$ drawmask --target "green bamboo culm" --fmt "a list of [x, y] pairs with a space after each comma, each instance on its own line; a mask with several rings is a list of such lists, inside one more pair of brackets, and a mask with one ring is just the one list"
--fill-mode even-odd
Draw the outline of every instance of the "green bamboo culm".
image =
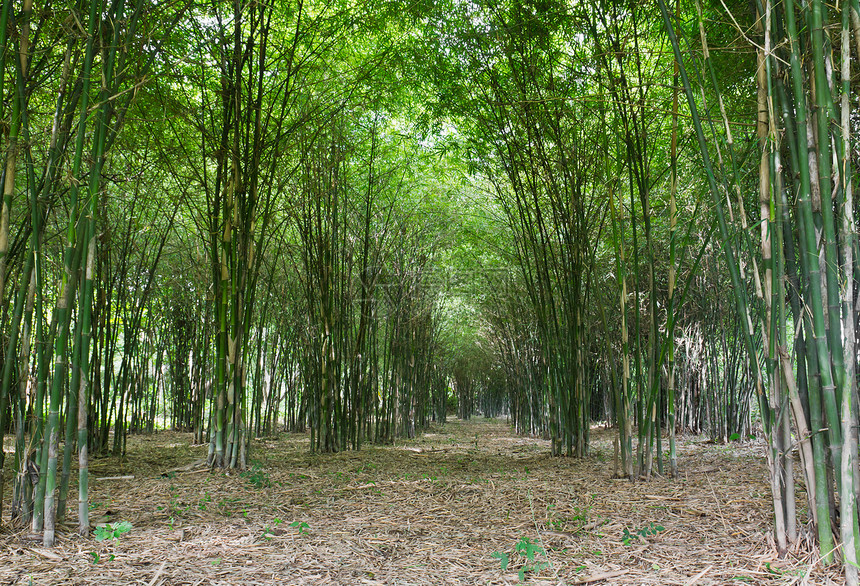
[[[723, 244], [723, 252], [730, 275], [736, 307], [741, 317], [741, 332], [745, 347], [749, 354], [754, 376], [760, 381], [761, 377], [759, 353], [754, 344], [750, 326], [748, 304], [745, 287], [741, 283], [739, 270], [734, 250], [728, 244], [731, 240], [727, 222], [725, 216], [722, 199], [715, 177], [706, 139], [703, 132], [701, 120], [680, 50], [678, 42], [664, 0], [658, 0], [665, 26], [675, 53], [675, 57], [679, 64], [679, 71], [689, 106], [700, 151], [705, 169]], [[765, 431], [769, 436], [771, 418], [769, 409], [766, 403], [761, 406]], [[759, 389], [759, 395], [763, 398], [763, 389]]]
[[[811, 202], [812, 183], [808, 161], [816, 154], [809, 151], [808, 121], [805, 92], [803, 86], [803, 68], [793, 0], [786, 0], [785, 9], [786, 32], [789, 41], [790, 89], [794, 109], [795, 131], [795, 144], [800, 182], [797, 200], [797, 220], [800, 237], [801, 267], [805, 277], [803, 290], [806, 296], [805, 327], [812, 354], [808, 363], [815, 375], [807, 377], [811, 383], [818, 381], [818, 385], [811, 385], [809, 394], [812, 422], [812, 433], [817, 435], [825, 426], [824, 415], [832, 422], [828, 434], [834, 462], [841, 462], [841, 442], [837, 416], [835, 412], [835, 388], [831, 373], [831, 358], [827, 338], [816, 235], [816, 226]], [[814, 456], [819, 545], [823, 559], [829, 564], [832, 560], [835, 547], [830, 526], [829, 500], [826, 482], [826, 461], [820, 444]], [[823, 58], [813, 66], [818, 70], [824, 67]], [[829, 201], [830, 190], [819, 195]], [[828, 231], [826, 227], [824, 235], [826, 242]], [[841, 476], [837, 473], [837, 484]], [[822, 201], [822, 208], [827, 207]], [[832, 238], [832, 223], [830, 233]]]
[[[104, 152], [106, 136], [106, 117], [110, 104], [107, 84], [111, 83], [118, 45], [119, 31], [116, 26], [103, 71], [104, 84], [99, 93], [99, 111], [92, 148], [93, 167], [90, 171], [87, 192], [86, 213], [83, 229], [76, 231], [76, 236], [82, 246], [82, 264], [88, 268], [95, 254], [95, 220], [97, 212], [101, 167], [104, 163]], [[67, 369], [66, 357], [70, 320], [68, 303], [64, 301], [60, 310], [62, 329], [55, 347], [55, 368], [47, 426], [45, 436], [49, 443], [47, 447], [48, 457], [44, 498], [44, 512], [45, 518], [43, 540], [44, 546], [51, 546], [55, 538], [54, 527], [56, 513], [53, 508], [57, 469], [58, 411]], [[89, 351], [83, 352], [83, 327], [92, 299], [92, 270], [87, 271], [80, 301], [81, 323], [81, 341], [75, 345], [82, 350], [78, 353], [82, 369], [86, 367], [84, 360], [88, 359]], [[95, 0], [90, 7], [90, 20], [88, 32], [88, 43], [85, 67], [92, 68], [92, 57], [94, 50], [94, 41], [99, 11], [104, 8], [102, 2]], [[111, 19], [114, 24], [122, 20], [124, 2], [120, 0], [114, 7], [115, 11]], [[81, 117], [78, 132], [84, 133], [87, 113], [85, 99], [82, 99]], [[79, 155], [82, 151], [83, 139], [79, 134], [74, 165], [79, 166]], [[87, 506], [87, 499], [79, 494], [79, 514], [81, 506]], [[67, 282], [66, 287], [73, 291], [75, 287], [72, 282]], [[84, 532], [88, 532], [88, 524], [80, 527]], [[67, 441], [67, 449], [71, 449], [72, 441]], [[77, 268], [73, 267], [72, 275], [77, 274]], [[85, 85], [89, 78], [88, 74], [84, 79]]]
[[[723, 255], [730, 275], [736, 309], [740, 320], [741, 336], [748, 355], [756, 386], [757, 396], [765, 434], [770, 445], [772, 441], [772, 417], [766, 397], [760, 365], [760, 354], [754, 342], [746, 289], [740, 278], [740, 272], [723, 208], [722, 196], [718, 187], [701, 120], [679, 44], [665, 1], [658, 0], [665, 28], [670, 40], [678, 67], [691, 115], [714, 209], [716, 213], [722, 244]], [[775, 503], [777, 500], [776, 487], [772, 486]]]
[[[854, 401], [856, 389], [856, 346], [854, 289], [849, 279], [849, 285], [842, 288], [841, 311], [845, 326], [842, 365], [844, 369], [841, 390], [841, 431], [845, 443], [840, 464], [843, 481], [840, 496], [840, 532], [847, 586], [857, 586], [860, 581], [858, 574], [858, 546], [860, 542], [860, 528], [858, 524], [856, 491], [857, 451], [857, 416]], [[840, 213], [841, 272], [843, 276], [850, 277], [853, 271], [854, 231], [852, 170], [849, 156], [844, 155], [851, 152], [850, 135], [850, 100], [851, 96], [850, 77], [850, 14], [852, 10], [851, 2], [847, 0], [842, 5], [841, 38], [841, 120], [842, 158], [838, 173], [842, 194]]]
[[[824, 282], [826, 286], [826, 299], [820, 299], [821, 309], [812, 308], [815, 328], [816, 345], [820, 361], [827, 357], [826, 368], [821, 367], [822, 391], [833, 463], [841, 462], [842, 440], [838, 405], [845, 376], [842, 348], [841, 307], [839, 288], [839, 263], [836, 249], [835, 220], [833, 214], [833, 184], [831, 134], [838, 140], [838, 134], [830, 129], [835, 129], [832, 96], [825, 69], [825, 55], [823, 21], [823, 1], [812, 0], [809, 15], [810, 34], [812, 42], [812, 55], [815, 105], [814, 118], [817, 128], [816, 149], [809, 155], [817, 158], [821, 224], [823, 233], [824, 265], [818, 271], [824, 270]], [[810, 291], [813, 295], [812, 302], [816, 303], [816, 291], [820, 291], [816, 281], [810, 281]], [[837, 491], [841, 485], [841, 469], [837, 464], [835, 469]], [[795, 93], [796, 104], [801, 100], [801, 94]], [[798, 133], [798, 138], [803, 141], [804, 133]], [[794, 80], [794, 66], [792, 62], [792, 79]], [[818, 247], [814, 251], [818, 257]], [[823, 339], [818, 339], [823, 333]]]
[[[9, 237], [11, 211], [12, 207], [13, 189], [8, 188], [9, 181], [14, 185], [14, 173], [8, 182], [4, 171], [4, 180], [0, 203], [0, 301], [2, 301], [6, 290], [6, 276], [10, 242]], [[3, 0], [0, 16], [0, 71], [6, 72], [6, 56], [8, 44], [8, 28], [10, 16], [12, 9], [12, 0]], [[4, 170], [11, 166], [14, 170], [14, 159], [17, 155], [15, 124], [14, 114], [10, 119], [10, 130], [8, 143], [4, 155]], [[0, 76], [0, 94], [5, 100], [5, 76]], [[0, 466], [3, 461], [3, 453], [0, 449]], [[0, 410], [0, 423], [5, 415]], [[0, 401], [4, 400], [1, 388], [0, 390]], [[0, 513], [2, 513], [2, 504], [0, 504]], [[2, 438], [0, 438], [0, 446], [2, 446]], [[2, 485], [2, 478], [0, 478], [0, 485]]]
[[[856, 17], [856, 2], [848, 1], [841, 7], [841, 86], [830, 80], [827, 65], [829, 42], [825, 29], [826, 7], [820, 0], [814, 0], [802, 8], [787, 0], [775, 11], [769, 2], [757, 3], [759, 16], [765, 23], [759, 56], [760, 164], [760, 202], [765, 279], [758, 298], [763, 302], [762, 335], [767, 347], [767, 380], [761, 371], [761, 349], [754, 343], [749, 310], [733, 246], [724, 220], [715, 174], [678, 43], [664, 2], [659, 1], [664, 23], [677, 58], [722, 236], [724, 255], [729, 268], [744, 339], [757, 379], [762, 418], [770, 447], [768, 451], [778, 547], [781, 553], [797, 538], [791, 460], [792, 441], [787, 414], [793, 412], [809, 502], [823, 562], [830, 563], [841, 546], [847, 584], [857, 584], [858, 532], [855, 482], [857, 478], [856, 408], [854, 401], [856, 370], [855, 310], [851, 280], [857, 273], [850, 160], [850, 20]], [[789, 294], [794, 323], [800, 325], [793, 346], [798, 365], [790, 364], [785, 297]], [[830, 515], [835, 502], [840, 506], [839, 546], [834, 540]], [[837, 120], [832, 87], [839, 88], [841, 120]], [[788, 208], [786, 194], [796, 193], [794, 213]], [[801, 29], [796, 19], [802, 13], [806, 26]], [[781, 154], [788, 153], [788, 164], [784, 170]], [[774, 39], [775, 30], [785, 38]]]
[[[20, 105], [17, 99], [17, 91], [13, 90], [12, 105], [9, 126], [9, 136], [5, 154], [4, 165], [2, 196], [0, 203], [0, 305], [5, 296], [7, 265], [9, 250], [9, 239], [10, 217], [13, 202], [15, 169], [18, 148], [17, 141], [20, 128]], [[3, 381], [0, 387], [0, 495], [4, 487], [4, 474], [5, 456], [3, 448], [5, 430], [7, 426], [6, 417], [8, 402], [11, 391], [11, 369], [8, 375], [5, 370], [12, 367], [15, 346], [11, 338], [14, 337], [17, 345], [17, 331], [20, 326], [20, 315], [17, 319], [13, 310], [13, 320], [17, 321], [17, 326], [11, 328], [9, 344], [6, 350], [6, 359], [4, 366]], [[8, 32], [10, 16], [12, 9], [12, 0], [4, 0], [0, 17], [0, 71], [5, 71], [6, 55], [8, 43]], [[0, 93], [5, 91], [4, 76], [0, 76]], [[3, 511], [2, 499], [0, 499], [0, 523], [2, 523]]]

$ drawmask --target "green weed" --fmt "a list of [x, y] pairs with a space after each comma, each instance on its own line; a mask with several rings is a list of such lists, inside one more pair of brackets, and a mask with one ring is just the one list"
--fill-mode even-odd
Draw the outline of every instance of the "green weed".
[[266, 472], [258, 462], [254, 462], [249, 469], [245, 470], [240, 473], [240, 476], [244, 478], [253, 486], [258, 489], [266, 488], [271, 486], [271, 481], [268, 472]]
[[[546, 559], [546, 553], [543, 547], [536, 542], [527, 537], [522, 537], [516, 544], [514, 550], [514, 554], [521, 565], [518, 572], [519, 582], [521, 583], [525, 582], [527, 574], [538, 573], [542, 570], [550, 567], [550, 563]], [[504, 552], [495, 551], [490, 556], [496, 558], [500, 561], [500, 570], [506, 571], [511, 561], [511, 556]]]
[[198, 501], [198, 509], [202, 511], [207, 510], [208, 503], [211, 503], [212, 499], [211, 495], [207, 492], [203, 498]]
[[550, 530], [561, 531], [564, 529], [566, 523], [566, 519], [558, 513], [555, 504], [548, 504], [547, 507], [546, 517], [547, 517], [546, 525]]
[[128, 532], [132, 529], [132, 524], [126, 521], [115, 523], [109, 523], [103, 526], [97, 527], [94, 532], [95, 539], [100, 542], [109, 539], [118, 540], [121, 535]]
[[623, 532], [621, 541], [625, 546], [630, 545], [633, 541], [637, 541], [641, 538], [643, 539], [650, 535], [656, 535], [660, 532], [665, 531], [665, 527], [651, 522], [650, 525], [644, 527], [631, 533], [630, 529], [625, 527]]
[[585, 527], [588, 523], [594, 497], [592, 494], [591, 502], [584, 504], [578, 504], [573, 506], [573, 514], [569, 516], [565, 515], [558, 511], [555, 504], [548, 504], [546, 512], [546, 520], [545, 524], [548, 529], [556, 531], [566, 531], [575, 533]]
[[[99, 553], [95, 551], [92, 551], [88, 553], [93, 557], [92, 561], [93, 565], [97, 564], [101, 561], [101, 557]], [[115, 554], [110, 554], [107, 560], [108, 561], [113, 561], [115, 558]]]
[[264, 526], [263, 533], [263, 538], [267, 540], [267, 541], [271, 540], [271, 536], [276, 535], [283, 533], [283, 531], [277, 529], [277, 526], [283, 522], [280, 518], [275, 517], [273, 520], [274, 529], [268, 525]]

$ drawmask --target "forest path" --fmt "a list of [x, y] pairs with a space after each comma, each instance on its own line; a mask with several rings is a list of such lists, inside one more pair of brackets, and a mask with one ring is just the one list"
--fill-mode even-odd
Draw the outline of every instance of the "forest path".
[[769, 538], [771, 518], [762, 442], [718, 446], [698, 437], [679, 437], [680, 480], [656, 478], [646, 483], [612, 479], [613, 431], [593, 430], [590, 456], [582, 460], [550, 457], [548, 441], [513, 435], [507, 422], [478, 418], [468, 421], [451, 420], [412, 440], [331, 455], [311, 455], [306, 434], [286, 434], [254, 441], [249, 471], [227, 475], [200, 470], [160, 475], [206, 455], [206, 446], [189, 446], [190, 435], [170, 432], [130, 437], [125, 462], [110, 457], [92, 462], [93, 478], [135, 475], [133, 480], [92, 480], [90, 496], [94, 522], [131, 522], [132, 529], [115, 540], [99, 542], [64, 532], [58, 547], [49, 551], [28, 540], [25, 532], [0, 534], [0, 584], [146, 584], [151, 586], [189, 584], [517, 584], [521, 573], [527, 584], [610, 584], [641, 585], [793, 584], [808, 572], [810, 584], [842, 584], [840, 571], [811, 566], [812, 555], [803, 550], [778, 561]]

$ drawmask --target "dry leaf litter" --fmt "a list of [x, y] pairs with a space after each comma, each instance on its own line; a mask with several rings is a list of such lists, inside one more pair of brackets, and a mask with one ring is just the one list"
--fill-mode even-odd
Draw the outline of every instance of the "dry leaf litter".
[[[594, 428], [588, 458], [551, 457], [547, 440], [514, 436], [507, 422], [478, 419], [436, 425], [416, 439], [333, 454], [310, 454], [307, 435], [285, 434], [253, 441], [250, 468], [243, 472], [210, 472], [204, 463], [207, 446], [191, 446], [189, 434], [169, 432], [129, 437], [127, 457], [94, 459], [91, 463], [90, 503], [93, 526], [129, 521], [132, 530], [105, 542], [76, 536], [76, 502], [55, 548], [44, 548], [27, 529], [11, 527], [6, 518], [0, 532], [0, 585], [235, 585], [290, 584], [409, 585], [478, 584], [576, 585], [581, 584], [648, 585], [843, 584], [838, 567], [822, 567], [807, 532], [785, 559], [778, 559], [771, 534], [771, 517], [763, 441], [717, 445], [698, 437], [678, 438], [679, 478], [632, 482], [613, 478], [613, 431]], [[4, 510], [9, 511], [11, 477], [7, 478]], [[798, 507], [805, 510], [805, 495], [799, 490]]]

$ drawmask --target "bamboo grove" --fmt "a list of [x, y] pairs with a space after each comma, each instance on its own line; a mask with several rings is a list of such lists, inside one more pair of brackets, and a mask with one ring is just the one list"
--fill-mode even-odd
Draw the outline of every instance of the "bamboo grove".
[[[614, 475], [636, 480], [679, 475], [675, 433], [706, 433], [719, 442], [766, 438], [776, 546], [785, 554], [807, 524], [814, 527], [823, 561], [843, 563], [849, 584], [858, 583], [857, 286], [860, 273], [853, 191], [860, 11], [856, 0], [836, 3], [760, 0], [748, 3], [509, 0], [394, 2], [77, 0], [68, 10], [30, 0], [9, 0], [0, 13], [0, 110], [3, 153], [0, 229], [0, 454], [1, 522], [28, 526], [53, 545], [58, 522], [75, 522], [88, 534], [88, 460], [91, 454], [124, 454], [127, 435], [169, 428], [190, 432], [195, 443], [208, 445], [212, 469], [244, 468], [252, 462], [256, 438], [284, 431], [309, 434], [312, 451], [333, 452], [409, 437], [451, 415], [508, 416], [517, 432], [547, 437], [554, 455], [587, 458], [591, 425], [604, 421], [617, 431]], [[795, 454], [799, 459], [802, 490], [795, 486]]]

